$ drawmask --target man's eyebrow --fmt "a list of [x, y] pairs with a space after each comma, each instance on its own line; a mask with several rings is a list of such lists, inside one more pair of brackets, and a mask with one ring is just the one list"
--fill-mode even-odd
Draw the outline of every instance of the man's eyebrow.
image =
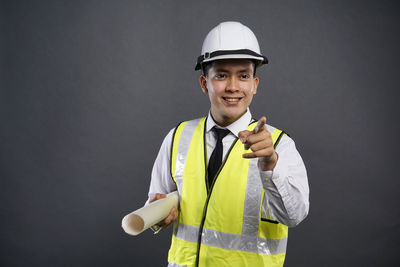
[[247, 69], [243, 69], [238, 72], [240, 73], [251, 72], [251, 69], [249, 68], [245, 68]]
[[222, 68], [218, 68], [214, 71], [219, 72], [228, 72], [228, 70]]

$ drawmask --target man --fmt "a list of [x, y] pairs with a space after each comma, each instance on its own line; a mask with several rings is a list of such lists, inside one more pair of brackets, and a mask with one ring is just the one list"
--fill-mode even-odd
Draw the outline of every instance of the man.
[[282, 266], [285, 257], [288, 227], [296, 226], [307, 216], [309, 205], [308, 199], [309, 191], [305, 167], [292, 139], [281, 131], [267, 124], [264, 116], [258, 122], [252, 119], [249, 108], [259, 83], [259, 78], [255, 76], [256, 68], [269, 61], [261, 55], [257, 39], [251, 30], [238, 22], [223, 22], [210, 31], [204, 41], [201, 55], [198, 59], [196, 70], [202, 69], [203, 73], [200, 77], [200, 85], [203, 91], [210, 98], [210, 110], [207, 117], [181, 123], [166, 136], [161, 147], [153, 168], [149, 196], [150, 202], [163, 197], [170, 192], [178, 190], [180, 198], [179, 212], [177, 207], [172, 208], [167, 218], [158, 224], [162, 228], [174, 223], [173, 236], [168, 258], [169, 266]]

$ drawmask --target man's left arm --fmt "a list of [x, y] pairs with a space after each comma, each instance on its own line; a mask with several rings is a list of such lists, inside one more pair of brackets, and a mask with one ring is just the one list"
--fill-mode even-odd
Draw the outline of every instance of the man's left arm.
[[296, 148], [293, 140], [289, 136], [283, 135], [275, 151], [271, 135], [264, 125], [266, 121], [265, 117], [262, 117], [254, 131], [243, 131], [238, 134], [246, 149], [250, 148], [251, 152], [243, 155], [244, 158], [259, 158], [258, 165], [260, 172], [261, 181], [266, 195], [266, 202], [262, 209], [266, 209], [271, 216], [279, 222], [288, 226], [293, 227], [297, 225], [307, 216], [309, 208], [309, 190], [306, 170], [302, 159]]

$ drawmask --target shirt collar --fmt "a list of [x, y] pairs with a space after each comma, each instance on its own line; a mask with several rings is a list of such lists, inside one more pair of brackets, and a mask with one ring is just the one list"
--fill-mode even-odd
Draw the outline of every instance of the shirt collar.
[[[244, 130], [247, 129], [247, 128], [250, 123], [252, 119], [251, 114], [249, 109], [248, 108], [245, 114], [244, 114], [237, 120], [231, 124], [225, 127], [224, 129], [227, 129], [231, 131], [237, 138], [239, 133], [239, 132]], [[209, 110], [206, 126], [206, 131], [209, 132], [215, 125], [219, 128], [223, 128], [223, 127], [218, 126], [213, 119], [210, 112]]]

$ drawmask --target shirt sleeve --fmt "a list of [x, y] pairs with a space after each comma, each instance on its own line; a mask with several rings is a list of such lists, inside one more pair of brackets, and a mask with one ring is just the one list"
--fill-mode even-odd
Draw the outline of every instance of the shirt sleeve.
[[148, 204], [150, 198], [154, 197], [156, 193], [168, 194], [169, 193], [177, 190], [176, 185], [173, 180], [170, 173], [170, 154], [174, 129], [172, 129], [167, 135], [164, 139], [161, 146], [158, 154], [153, 166], [151, 177], [150, 188], [149, 187], [148, 198], [146, 204]]
[[260, 171], [260, 175], [265, 193], [264, 201], [262, 207], [262, 217], [266, 217], [266, 219], [274, 219], [289, 227], [293, 227], [297, 225], [307, 216], [309, 209], [309, 190], [307, 174], [302, 158], [296, 148], [294, 141], [286, 135], [283, 135], [276, 149], [278, 156], [278, 161], [273, 171]]

